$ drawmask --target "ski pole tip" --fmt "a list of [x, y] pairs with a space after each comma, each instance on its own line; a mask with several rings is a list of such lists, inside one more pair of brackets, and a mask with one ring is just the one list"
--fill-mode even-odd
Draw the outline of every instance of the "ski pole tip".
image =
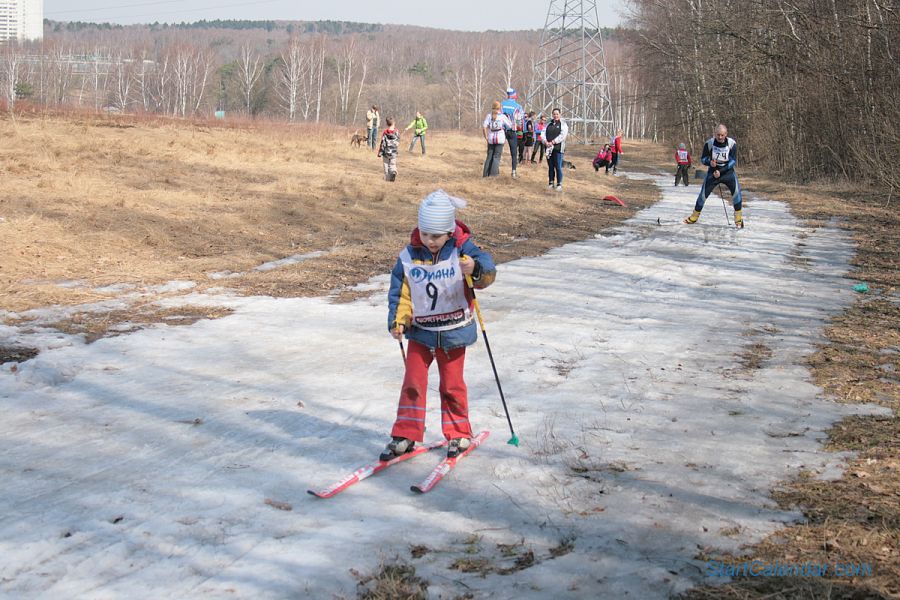
[[514, 433], [513, 435], [507, 443], [514, 446], [518, 447], [519, 445], [519, 438]]

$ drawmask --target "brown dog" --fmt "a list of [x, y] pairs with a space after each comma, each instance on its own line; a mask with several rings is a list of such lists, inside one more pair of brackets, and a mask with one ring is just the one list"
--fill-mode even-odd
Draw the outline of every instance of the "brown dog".
[[361, 143], [367, 141], [366, 137], [359, 134], [358, 129], [353, 135], [350, 142], [351, 146], [361, 147]]

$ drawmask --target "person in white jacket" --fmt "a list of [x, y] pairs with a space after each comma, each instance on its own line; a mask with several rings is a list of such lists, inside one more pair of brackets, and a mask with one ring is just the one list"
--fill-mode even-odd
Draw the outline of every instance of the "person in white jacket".
[[547, 125], [544, 135], [544, 143], [547, 148], [547, 158], [549, 173], [549, 189], [555, 188], [558, 191], [562, 191], [563, 173], [563, 157], [565, 150], [565, 143], [568, 132], [568, 127], [565, 121], [561, 119], [561, 112], [559, 108], [554, 108], [552, 112], [552, 121]]
[[486, 117], [483, 123], [483, 133], [487, 146], [487, 153], [483, 169], [483, 177], [495, 176], [499, 175], [500, 161], [507, 131], [514, 130], [514, 125], [502, 111], [501, 102], [494, 100], [491, 112]]

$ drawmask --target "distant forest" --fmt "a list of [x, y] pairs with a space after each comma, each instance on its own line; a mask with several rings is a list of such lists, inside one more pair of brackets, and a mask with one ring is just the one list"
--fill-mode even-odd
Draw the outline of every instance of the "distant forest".
[[[237, 30], [260, 29], [270, 32], [281, 29], [289, 34], [296, 33], [322, 33], [336, 35], [359, 33], [371, 33], [381, 31], [383, 25], [375, 24], [330, 20], [320, 21], [294, 22], [239, 20], [217, 20], [201, 20], [196, 22], [171, 24], [155, 22], [148, 25], [151, 31], [158, 31], [172, 28], [177, 29], [220, 29]], [[76, 21], [68, 22], [52, 21], [46, 18], [44, 22], [45, 30], [57, 33], [64, 31], [71, 32], [76, 32], [88, 29], [123, 29], [129, 26], [107, 23], [99, 23]]]
[[[216, 113], [243, 117], [336, 123], [355, 129], [364, 126], [365, 109], [377, 103], [383, 116], [393, 115], [400, 121], [411, 120], [417, 110], [423, 112], [433, 128], [477, 128], [494, 99], [503, 98], [506, 87], [515, 87], [525, 107], [532, 108], [528, 94], [534, 64], [539, 55], [541, 29], [511, 32], [458, 32], [420, 27], [337, 21], [208, 20], [175, 24], [120, 25], [45, 20], [45, 41], [38, 47], [7, 48], [7, 53], [20, 54], [4, 62], [6, 103], [26, 100], [52, 106], [78, 106], [104, 111], [166, 114], [178, 117], [208, 117]], [[634, 136], [654, 135], [653, 125], [620, 59], [625, 30], [603, 29], [607, 63], [618, 122]]]
[[[494, 100], [502, 98], [508, 85], [516, 88], [526, 109], [536, 108], [529, 95], [534, 66], [540, 58], [541, 22], [533, 30], [472, 32], [336, 21], [210, 21], [174, 24], [120, 25], [46, 21], [42, 44], [0, 46], [0, 103], [10, 107], [23, 100], [50, 106], [73, 106], [111, 112], [164, 114], [184, 118], [207, 118], [217, 112], [233, 117], [328, 123], [352, 129], [363, 129], [365, 111], [372, 103], [404, 125], [420, 110], [435, 128], [476, 129]], [[900, 170], [890, 167], [900, 162], [900, 28], [896, 0], [853, 0], [825, 3], [816, 0], [776, 1], [770, 7], [755, 0], [738, 0], [727, 10], [689, 0], [629, 0], [631, 15], [627, 28], [602, 29], [614, 123], [628, 136], [687, 143], [696, 153], [718, 122], [725, 122], [741, 144], [741, 159], [799, 180], [840, 177], [900, 190]]]

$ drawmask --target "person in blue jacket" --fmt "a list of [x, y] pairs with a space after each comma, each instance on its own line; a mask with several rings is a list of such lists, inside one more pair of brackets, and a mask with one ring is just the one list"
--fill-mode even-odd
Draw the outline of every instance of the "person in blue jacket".
[[472, 312], [474, 294], [465, 279], [471, 278], [474, 288], [481, 289], [491, 284], [497, 274], [492, 256], [473, 243], [469, 228], [455, 217], [456, 209], [466, 206], [464, 200], [452, 197], [439, 189], [425, 197], [419, 206], [418, 227], [412, 232], [410, 242], [400, 254], [392, 271], [388, 300], [388, 331], [398, 341], [404, 336], [409, 340], [403, 380], [396, 419], [391, 432], [392, 438], [379, 460], [386, 461], [410, 451], [424, 439], [428, 370], [433, 360], [438, 364], [442, 431], [448, 443], [448, 457], [454, 457], [469, 447], [472, 435], [468, 414], [467, 388], [463, 376], [466, 347], [476, 342], [477, 331]]
[[517, 93], [515, 89], [510, 87], [506, 91], [508, 98], [501, 103], [502, 112], [509, 118], [514, 127], [510, 130], [506, 130], [506, 137], [509, 147], [511, 156], [512, 174], [513, 179], [517, 179], [517, 167], [519, 135], [523, 132], [524, 122], [524, 110], [521, 105], [516, 101]]
[[697, 222], [706, 200], [714, 188], [721, 184], [726, 185], [732, 194], [732, 200], [735, 212], [734, 217], [735, 225], [739, 228], [743, 228], [742, 207], [742, 193], [734, 169], [737, 158], [737, 146], [736, 141], [728, 136], [727, 126], [720, 124], [716, 129], [714, 137], [709, 139], [704, 145], [701, 162], [709, 167], [702, 187], [696, 201], [692, 214], [683, 221], [687, 224], [693, 224]]

